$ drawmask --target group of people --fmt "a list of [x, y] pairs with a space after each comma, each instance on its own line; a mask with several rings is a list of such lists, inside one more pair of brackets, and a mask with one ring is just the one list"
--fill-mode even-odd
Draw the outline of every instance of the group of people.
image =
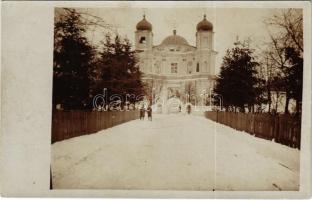
[[145, 109], [143, 105], [140, 109], [140, 120], [144, 120], [145, 116], [145, 112], [147, 113], [148, 119], [148, 120], [152, 121], [152, 110], [151, 106], [149, 106]]

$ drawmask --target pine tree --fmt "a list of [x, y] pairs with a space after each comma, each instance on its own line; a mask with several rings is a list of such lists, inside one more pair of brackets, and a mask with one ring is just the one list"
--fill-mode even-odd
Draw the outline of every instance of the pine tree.
[[301, 111], [302, 96], [303, 78], [303, 59], [300, 55], [300, 51], [299, 53], [295, 48], [291, 47], [287, 47], [285, 50], [286, 57], [288, 61], [290, 66], [287, 70], [286, 76], [285, 79], [286, 79], [288, 84], [287, 85], [289, 91], [289, 97], [295, 99], [296, 101], [296, 113], [300, 113]]
[[253, 107], [257, 100], [259, 89], [258, 85], [259, 81], [256, 75], [256, 68], [260, 63], [256, 62], [253, 56], [253, 50], [248, 47], [248, 43], [244, 42], [245, 43], [236, 42], [234, 48], [227, 50], [226, 54], [223, 59], [220, 74], [216, 81], [216, 86], [214, 90], [215, 93], [222, 97], [223, 105], [228, 110], [232, 108], [235, 112], [239, 108], [243, 113], [247, 105], [249, 109]]
[[89, 91], [90, 82], [89, 75], [89, 70], [93, 60], [94, 54], [94, 50], [85, 37], [83, 36], [86, 30], [86, 25], [81, 20], [81, 15], [74, 9], [61, 9], [62, 14], [56, 18], [54, 33], [54, 45], [53, 86], [53, 105], [62, 104], [65, 109], [84, 109], [90, 104]]
[[[97, 82], [94, 88], [94, 93], [100, 93], [105, 88], [107, 88], [107, 96], [109, 97], [112, 95], [116, 94], [122, 97], [123, 100], [122, 105], [124, 105], [126, 98], [126, 95], [132, 95], [137, 96], [145, 94], [144, 85], [141, 80], [141, 73], [137, 65], [137, 61], [135, 56], [135, 52], [131, 48], [131, 43], [126, 39], [121, 39], [121, 37], [117, 35], [113, 40], [110, 35], [107, 35], [101, 51], [99, 59], [98, 59], [95, 71], [97, 75]], [[135, 103], [137, 99], [133, 98], [127, 98], [130, 103]]]

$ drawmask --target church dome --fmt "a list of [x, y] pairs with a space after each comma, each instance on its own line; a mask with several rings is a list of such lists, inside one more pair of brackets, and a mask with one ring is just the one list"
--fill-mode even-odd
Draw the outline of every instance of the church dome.
[[151, 23], [150, 23], [145, 19], [145, 15], [143, 15], [143, 19], [139, 22], [137, 23], [136, 28], [137, 30], [141, 30], [141, 31], [145, 30], [152, 31], [152, 27]]
[[189, 45], [186, 39], [176, 34], [176, 30], [174, 30], [173, 33], [173, 35], [167, 37], [162, 41], [161, 45]]
[[206, 15], [204, 15], [204, 19], [198, 23], [196, 28], [198, 32], [199, 31], [211, 31], [213, 30], [213, 26], [211, 22], [210, 22], [206, 19]]

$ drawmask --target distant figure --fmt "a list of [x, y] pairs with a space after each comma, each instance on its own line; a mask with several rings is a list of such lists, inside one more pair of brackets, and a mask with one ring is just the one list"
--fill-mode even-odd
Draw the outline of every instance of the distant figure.
[[179, 112], [181, 112], [181, 105], [179, 105]]
[[145, 115], [145, 111], [144, 106], [141, 106], [140, 111], [140, 120], [144, 120]]
[[147, 111], [148, 118], [151, 122], [152, 120], [152, 110], [151, 106], [148, 106], [146, 111]]
[[189, 105], [187, 105], [187, 113], [190, 114], [191, 110], [191, 106]]

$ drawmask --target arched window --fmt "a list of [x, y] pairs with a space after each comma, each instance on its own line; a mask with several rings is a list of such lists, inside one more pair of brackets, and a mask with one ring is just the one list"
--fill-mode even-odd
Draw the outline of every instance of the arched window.
[[171, 63], [171, 73], [177, 73], [178, 71], [177, 63]]
[[188, 62], [187, 69], [187, 73], [190, 74], [192, 73], [192, 62], [190, 62], [192, 61]]
[[161, 70], [160, 65], [160, 61], [157, 61], [155, 64], [155, 72], [158, 74], [160, 74]]
[[199, 63], [197, 63], [196, 70], [196, 72], [199, 72]]
[[205, 61], [204, 63], [205, 71], [206, 69], [208, 73], [209, 72], [208, 65], [207, 61]]
[[146, 39], [143, 35], [140, 39], [139, 43], [144, 44], [146, 44]]
[[208, 37], [204, 37], [203, 42], [203, 46], [206, 46], [204, 47], [208, 46]]

